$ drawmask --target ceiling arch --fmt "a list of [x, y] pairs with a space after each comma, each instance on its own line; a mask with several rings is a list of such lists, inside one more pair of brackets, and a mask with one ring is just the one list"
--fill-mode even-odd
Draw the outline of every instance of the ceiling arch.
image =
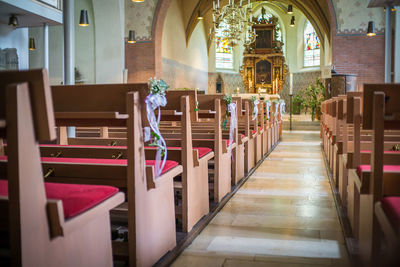
[[[328, 8], [325, 1], [317, 0], [285, 0], [263, 1], [251, 0], [250, 3], [255, 3], [268, 2], [268, 4], [275, 6], [283, 11], [287, 10], [287, 5], [291, 4], [305, 15], [310, 22], [312, 24], [322, 43], [324, 46], [325, 35], [330, 43], [331, 36], [330, 17]], [[197, 17], [199, 12], [204, 16], [210, 20], [211, 16], [212, 8], [212, 4], [213, 0], [199, 0], [194, 9], [187, 24], [186, 29], [186, 42], [188, 42], [190, 38], [192, 33], [198, 22]], [[228, 2], [228, 0], [220, 0], [220, 6], [225, 6]], [[212, 24], [212, 21], [208, 21], [208, 27], [206, 28], [211, 28]], [[248, 1], [244, 0], [245, 4]]]

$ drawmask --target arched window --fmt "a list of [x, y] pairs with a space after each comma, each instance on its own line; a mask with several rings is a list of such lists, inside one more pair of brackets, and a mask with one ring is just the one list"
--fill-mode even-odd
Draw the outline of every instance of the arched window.
[[216, 45], [216, 69], [233, 69], [233, 50], [232, 46], [230, 46], [228, 39], [224, 37], [223, 32], [226, 26], [225, 25], [221, 25], [218, 30], [217, 30], [215, 35]]
[[304, 67], [319, 66], [320, 64], [320, 41], [313, 27], [309, 21], [307, 21], [305, 26], [304, 33]]

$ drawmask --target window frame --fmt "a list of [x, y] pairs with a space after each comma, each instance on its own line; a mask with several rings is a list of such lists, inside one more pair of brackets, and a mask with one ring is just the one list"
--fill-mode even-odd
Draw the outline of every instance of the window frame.
[[[315, 38], [317, 38], [319, 39], [318, 35], [315, 30], [313, 26], [310, 21], [306, 19], [303, 30], [303, 54], [302, 52], [303, 60], [303, 68], [316, 68], [321, 66], [321, 47], [317, 48], [318, 49], [306, 50], [306, 31], [308, 24], [312, 27]], [[313, 57], [312, 61], [314, 63], [310, 65], [306, 65], [306, 52], [307, 52], [312, 51]], [[315, 56], [315, 52], [318, 51], [319, 51], [319, 55], [318, 64], [314, 64], [315, 60], [316, 62]], [[319, 44], [321, 45], [321, 43], [319, 40]]]

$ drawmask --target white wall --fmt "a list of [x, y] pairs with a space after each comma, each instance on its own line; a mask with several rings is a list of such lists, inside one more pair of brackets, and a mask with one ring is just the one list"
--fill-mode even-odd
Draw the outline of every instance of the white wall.
[[198, 22], [187, 44], [185, 32], [186, 24], [184, 23], [182, 7], [180, 0], [172, 0], [167, 12], [163, 28], [161, 53], [162, 57], [162, 78], [173, 88], [197, 88], [204, 90], [208, 90], [208, 63], [207, 42], [204, 21]]
[[49, 29], [49, 77], [51, 85], [60, 85], [63, 80], [63, 26], [50, 26]]
[[189, 40], [188, 44], [186, 44], [185, 29], [186, 26], [183, 21], [181, 9], [178, 3], [178, 0], [172, 0], [163, 26], [162, 45], [162, 57], [167, 58], [203, 71], [208, 71], [208, 65], [207, 42], [205, 33], [204, 22], [199, 20]]
[[[95, 69], [96, 73], [95, 80], [96, 83], [121, 83], [123, 80], [123, 70], [125, 65], [124, 56], [124, 26], [122, 22], [121, 16], [124, 17], [123, 7], [124, 2], [120, 0], [92, 0], [93, 5], [94, 19], [93, 19], [95, 27], [94, 33], [95, 33], [94, 45], [95, 49]], [[76, 47], [76, 52], [80, 47]]]
[[22, 28], [14, 29], [14, 28], [4, 24], [0, 24], [0, 48], [4, 49], [7, 48], [16, 48], [18, 56], [19, 64], [19, 68], [20, 70], [29, 68], [29, 64], [28, 43], [29, 42], [28, 35], [28, 28]]
[[[96, 25], [95, 23], [92, 2], [92, 0], [76, 0], [74, 3], [75, 22], [75, 66], [82, 75], [82, 81], [85, 83], [96, 83], [95, 74], [95, 33]], [[87, 10], [89, 19], [89, 26], [85, 27], [79, 26], [80, 10]]]

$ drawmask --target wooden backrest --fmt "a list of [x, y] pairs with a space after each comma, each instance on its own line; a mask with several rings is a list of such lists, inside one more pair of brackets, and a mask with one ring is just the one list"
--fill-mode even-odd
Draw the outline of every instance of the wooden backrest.
[[366, 107], [363, 111], [363, 129], [372, 129], [373, 114], [373, 110], [374, 102], [373, 100], [375, 92], [383, 92], [385, 95], [385, 101], [384, 105], [385, 109], [384, 129], [400, 129], [400, 105], [398, 102], [400, 99], [400, 84], [364, 84], [364, 89], [363, 106]]
[[189, 96], [189, 106], [191, 121], [193, 122], [198, 120], [198, 112], [196, 111], [197, 91], [195, 90], [169, 90], [166, 92], [167, 102], [168, 100], [166, 107], [161, 108], [161, 109], [172, 110], [176, 110], [180, 112], [182, 112], [181, 107], [181, 97], [184, 96]]
[[36, 69], [38, 70], [18, 71], [0, 71], [0, 120], [5, 120], [6, 102], [6, 89], [7, 85], [15, 83], [27, 82], [28, 83], [34, 120], [34, 127], [37, 140], [42, 141], [47, 141], [54, 140], [56, 137], [53, 107], [51, 93], [48, 80], [48, 75], [46, 69]]
[[[346, 104], [347, 116], [347, 123], [354, 123], [354, 98], [356, 97], [361, 98], [363, 97], [363, 93], [361, 92], [349, 92], [346, 94], [347, 98]], [[361, 109], [359, 112], [361, 113]]]
[[[122, 114], [127, 114], [126, 96], [128, 92], [135, 91], [139, 92], [141, 107], [142, 123], [147, 126], [146, 107], [144, 101], [149, 92], [147, 83], [139, 83], [137, 84], [102, 84], [80, 85], [71, 85], [53, 86], [51, 87], [53, 96], [54, 110], [57, 116], [57, 112], [116, 112]], [[106, 121], [100, 120], [98, 122], [88, 126], [107, 126]]]
[[223, 100], [224, 96], [223, 94], [208, 94], [206, 95], [198, 95], [199, 109], [202, 110], [215, 110], [215, 100], [218, 99], [220, 100], [221, 118], [225, 116], [227, 109], [225, 101]]

